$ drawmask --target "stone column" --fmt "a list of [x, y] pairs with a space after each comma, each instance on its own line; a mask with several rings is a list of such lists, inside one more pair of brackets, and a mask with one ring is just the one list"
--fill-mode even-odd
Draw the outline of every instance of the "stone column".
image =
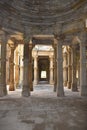
[[18, 87], [21, 88], [23, 87], [23, 45], [19, 45], [18, 47], [19, 55], [19, 83]]
[[33, 87], [32, 76], [32, 43], [30, 41], [29, 46], [29, 81], [30, 87], [30, 91], [33, 91]]
[[7, 95], [6, 81], [6, 44], [8, 37], [7, 39], [7, 35], [3, 36], [3, 37], [1, 45], [1, 68], [0, 81], [0, 97], [3, 96]]
[[12, 44], [9, 44], [11, 51], [10, 57], [9, 60], [9, 69], [10, 73], [9, 71], [10, 80], [9, 87], [9, 91], [14, 91], [15, 90], [14, 81], [14, 53], [15, 47], [14, 43], [10, 43]]
[[19, 83], [19, 61], [18, 48], [16, 48], [15, 55], [15, 83], [16, 89], [18, 87]]
[[38, 72], [37, 59], [38, 58], [37, 53], [34, 57], [34, 85], [37, 85], [38, 83], [38, 76], [37, 72]]
[[[87, 62], [86, 64], [87, 61], [86, 56], [86, 45], [85, 47], [84, 43], [80, 43], [80, 90], [81, 88], [80, 92], [81, 96], [87, 96], [87, 76], [86, 71], [87, 73], [86, 68], [87, 70], [86, 66]], [[84, 40], [84, 42], [85, 42], [85, 41]]]
[[71, 61], [71, 51], [69, 49], [68, 54], [68, 79], [67, 86], [70, 90], [71, 86], [72, 78], [72, 74]]
[[63, 62], [62, 49], [62, 44], [60, 40], [59, 39], [57, 46], [57, 96], [64, 96], [64, 92], [63, 83]]
[[30, 44], [26, 43], [24, 45], [24, 57], [23, 62], [24, 66], [23, 71], [23, 83], [22, 96], [26, 97], [30, 96], [30, 92], [29, 79], [29, 45]]
[[19, 88], [22, 88], [23, 84], [23, 57], [20, 53], [20, 57], [19, 61], [20, 59], [20, 64], [19, 68], [20, 68], [19, 81]]
[[[6, 65], [6, 84], [9, 85], [9, 60], [10, 48], [8, 44], [7, 45], [7, 49], [6, 53], [7, 51], [6, 56], [6, 62], [7, 60]], [[7, 88], [7, 90], [8, 90], [8, 89]]]
[[78, 62], [78, 91], [80, 88], [80, 59]]
[[72, 50], [72, 81], [71, 90], [73, 91], [77, 91], [77, 85], [76, 72], [76, 52], [75, 45], [73, 45]]
[[53, 77], [53, 56], [50, 56], [50, 84], [53, 85], [54, 84]]
[[67, 85], [67, 75], [68, 77], [67, 72], [67, 55], [66, 51], [63, 55], [63, 81], [64, 83], [63, 84], [65, 88]]
[[57, 41], [58, 40], [54, 39], [54, 92], [56, 92], [57, 86]]

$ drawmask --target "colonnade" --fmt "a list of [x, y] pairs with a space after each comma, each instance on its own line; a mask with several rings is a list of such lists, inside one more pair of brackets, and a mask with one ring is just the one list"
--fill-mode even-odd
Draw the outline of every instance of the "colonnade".
[[[69, 47], [67, 51], [68, 52], [66, 52], [62, 54], [63, 50], [62, 49], [64, 44], [62, 42], [64, 41], [55, 40], [54, 51], [55, 53], [57, 48], [57, 55], [55, 57], [55, 65], [56, 67], [56, 62], [57, 60], [57, 65], [56, 69], [53, 69], [56, 70], [57, 68], [57, 75], [56, 72], [55, 70], [54, 80], [55, 81], [54, 84], [54, 91], [57, 91], [57, 95], [59, 96], [61, 96], [59, 95], [64, 96], [64, 88], [63, 86], [67, 87], [66, 86], [70, 89], [70, 87], [72, 91], [78, 91], [77, 80], [76, 74], [77, 68], [77, 61], [76, 46], [75, 44]], [[80, 84], [80, 95], [85, 96], [87, 96], [87, 61], [86, 50], [87, 52], [86, 47], [87, 49], [86, 43], [83, 43], [83, 41], [86, 42], [86, 40], [82, 40], [79, 44], [80, 50], [79, 49], [80, 60], [78, 62], [80, 61], [80, 63], [78, 63], [78, 67], [79, 67], [80, 67], [80, 71], [79, 68], [78, 69], [78, 79], [80, 83], [79, 86]], [[61, 42], [60, 43], [60, 44], [57, 43]], [[68, 46], [67, 43], [66, 46]], [[83, 38], [84, 39], [86, 36]], [[56, 44], [56, 49], [55, 47]], [[56, 78], [57, 76], [57, 80]]]
[[73, 91], [77, 91], [77, 80], [76, 76], [77, 66], [77, 58], [76, 60], [77, 57], [75, 48], [72, 46], [73, 47], [68, 46], [64, 46], [67, 47], [65, 49], [67, 50], [64, 50], [63, 55], [63, 80], [64, 82], [63, 83], [64, 87], [67, 87]]
[[[76, 91], [77, 90], [76, 77], [76, 66], [75, 51], [76, 53], [74, 46], [75, 48], [74, 44], [71, 49], [71, 51], [69, 48], [67, 60], [68, 62], [66, 63], [66, 53], [64, 54], [62, 53], [63, 41], [60, 39], [55, 39], [54, 50], [55, 53], [54, 54], [55, 59], [54, 62], [54, 69], [53, 66], [53, 57], [50, 57], [50, 83], [53, 83], [53, 76], [54, 78], [54, 91], [57, 91], [57, 96], [64, 96], [64, 87], [62, 86], [69, 86], [67, 87], [72, 89], [72, 91]], [[25, 96], [30, 96], [30, 90], [33, 90], [32, 75], [32, 53], [32, 44], [28, 43], [24, 43], [23, 63], [23, 82], [22, 95]], [[80, 42], [80, 94], [83, 96], [87, 96], [87, 73], [86, 63], [87, 65], [86, 58], [86, 40], [84, 40]], [[7, 35], [4, 35], [2, 40], [1, 43], [1, 67], [0, 84], [0, 96], [4, 96], [7, 95], [6, 82], [6, 44], [8, 40], [8, 39]], [[10, 73], [10, 77], [9, 90], [12, 91], [15, 89], [14, 84], [14, 57], [15, 43], [10, 45], [11, 50], [10, 59], [9, 57]], [[37, 58], [38, 58], [36, 54], [35, 56], [34, 63], [34, 84], [37, 84], [38, 80], [38, 76], [37, 71], [38, 73]], [[64, 64], [67, 64], [67, 66], [63, 66], [63, 63], [64, 61]], [[53, 68], [54, 70], [54, 77], [53, 74]], [[18, 66], [16, 66], [16, 69], [18, 69]], [[64, 71], [64, 76], [63, 73], [63, 69]], [[64, 81], [64, 85], [63, 85], [63, 81]], [[16, 80], [18, 80], [17, 78]], [[16, 73], [17, 75], [17, 72]]]
[[[43, 57], [45, 53], [46, 56], [48, 56], [49, 64], [50, 64], [49, 69], [49, 73], [50, 71], [49, 76], [49, 84], [52, 84], [50, 85], [54, 84], [54, 64], [53, 66], [54, 62], [54, 54], [53, 56], [54, 51], [50, 52], [46, 54], [45, 50], [43, 53]], [[36, 85], [37, 85], [39, 81], [39, 77], [37, 76], [39, 76], [38, 65], [38, 59], [40, 55], [38, 55], [37, 50], [34, 50], [33, 58], [34, 60], [34, 80], [33, 84]]]

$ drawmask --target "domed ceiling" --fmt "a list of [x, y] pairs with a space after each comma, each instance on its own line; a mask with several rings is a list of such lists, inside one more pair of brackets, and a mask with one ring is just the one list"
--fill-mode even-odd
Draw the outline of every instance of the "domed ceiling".
[[66, 15], [67, 12], [69, 12], [74, 9], [77, 5], [82, 5], [79, 3], [82, 3], [86, 0], [4, 0], [0, 1], [0, 27], [3, 28], [9, 29], [15, 31], [25, 32], [29, 32], [31, 29], [34, 33], [36, 31], [39, 26], [40, 31], [43, 31], [45, 29], [47, 31], [49, 30], [46, 28], [50, 28], [53, 27], [56, 23], [61, 23], [62, 21], [62, 16]]

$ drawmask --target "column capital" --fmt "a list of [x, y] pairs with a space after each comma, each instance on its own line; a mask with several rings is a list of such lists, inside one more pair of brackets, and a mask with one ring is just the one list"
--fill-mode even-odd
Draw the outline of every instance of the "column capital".
[[59, 45], [62, 46], [65, 39], [65, 34], [61, 33], [63, 34], [59, 33], [61, 34], [54, 34], [54, 40], [53, 47], [56, 48], [58, 44]]
[[68, 52], [67, 50], [68, 54], [71, 53], [71, 47], [68, 47]]
[[53, 47], [56, 47], [58, 43], [58, 41], [54, 36], [54, 40]]
[[26, 32], [23, 34], [23, 39], [24, 43], [28, 44], [28, 43], [32, 42], [32, 37], [33, 35]]
[[29, 45], [29, 49], [32, 49], [33, 47], [32, 40], [30, 40]]
[[17, 45], [16, 45], [12, 42], [10, 43], [8, 43], [8, 44], [10, 48], [11, 49], [15, 50], [15, 49]]
[[53, 60], [53, 57], [55, 56], [51, 55], [49, 56], [50, 60]]
[[32, 58], [37, 59], [38, 57], [38, 55], [36, 55]]
[[8, 41], [9, 37], [8, 33], [4, 32], [1, 34], [1, 39], [0, 37], [1, 42], [5, 42], [6, 43]]
[[65, 39], [65, 34], [61, 33], [57, 34], [54, 34], [54, 38], [58, 41], [64, 41]]

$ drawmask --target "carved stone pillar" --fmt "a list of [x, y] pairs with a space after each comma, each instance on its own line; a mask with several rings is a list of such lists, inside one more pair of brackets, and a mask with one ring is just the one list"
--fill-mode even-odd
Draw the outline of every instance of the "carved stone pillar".
[[64, 96], [64, 92], [63, 83], [63, 62], [62, 49], [62, 45], [60, 44], [62, 44], [60, 40], [59, 39], [57, 46], [57, 96]]
[[20, 68], [19, 81], [19, 87], [22, 88], [23, 84], [23, 57], [24, 56], [20, 55], [20, 64], [19, 68]]
[[38, 73], [37, 75], [38, 71], [37, 60], [38, 57], [37, 56], [37, 53], [34, 57], [34, 85], [37, 85], [38, 81]]
[[32, 43], [29, 43], [29, 81], [30, 87], [30, 91], [33, 91], [33, 87], [32, 76]]
[[58, 40], [54, 39], [54, 92], [56, 92], [57, 86], [57, 41]]
[[18, 87], [21, 88], [23, 87], [23, 45], [19, 45], [18, 52], [19, 50], [19, 83]]
[[53, 56], [50, 56], [50, 84], [53, 85], [54, 84], [53, 77]]
[[7, 95], [6, 81], [6, 45], [7, 39], [7, 35], [3, 36], [3, 37], [1, 45], [1, 66], [0, 70], [1, 68], [0, 81], [0, 96], [4, 96]]
[[[86, 45], [85, 47], [84, 43], [80, 43], [80, 87], [81, 91], [80, 89], [81, 96], [87, 96], [87, 74], [86, 74], [87, 72], [86, 68], [87, 70], [86, 65], [87, 64], [86, 61], [87, 61], [86, 56]], [[85, 41], [84, 40], [84, 42], [85, 42]]]
[[71, 51], [69, 49], [68, 54], [68, 79], [67, 86], [70, 90], [71, 86], [72, 78], [72, 74], [71, 61]]
[[78, 62], [78, 89], [80, 89], [80, 59]]
[[65, 53], [67, 52], [63, 53], [63, 79], [64, 83], [63, 84], [65, 88], [67, 85], [67, 53]]
[[9, 71], [10, 80], [9, 87], [9, 91], [14, 91], [15, 90], [14, 81], [14, 52], [15, 48], [14, 43], [13, 43], [9, 45], [11, 50], [11, 52], [9, 60], [9, 69], [10, 73]]
[[7, 60], [6, 65], [6, 84], [9, 85], [9, 62], [10, 50], [9, 44], [7, 44], [7, 49], [6, 53], [7, 51], [6, 56], [6, 62]]
[[26, 43], [24, 45], [24, 57], [23, 62], [24, 66], [23, 75], [23, 83], [22, 96], [26, 97], [30, 96], [30, 92], [29, 79], [29, 45], [30, 44]]
[[18, 87], [19, 83], [19, 61], [18, 48], [16, 48], [15, 57], [15, 83], [16, 89]]
[[77, 91], [77, 85], [76, 72], [76, 53], [75, 44], [72, 49], [72, 81], [71, 90], [73, 91]]

